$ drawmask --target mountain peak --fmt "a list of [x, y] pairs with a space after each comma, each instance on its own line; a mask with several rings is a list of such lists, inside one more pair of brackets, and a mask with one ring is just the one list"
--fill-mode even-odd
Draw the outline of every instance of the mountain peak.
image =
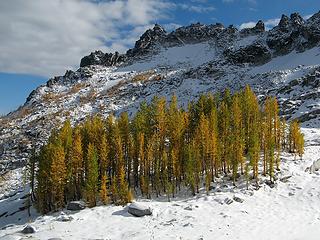
[[289, 21], [290, 21], [289, 17], [283, 14], [280, 21], [278, 25], [280, 28], [280, 29], [284, 29], [288, 27], [289, 25]]
[[300, 15], [299, 13], [292, 13], [290, 16], [290, 21], [292, 25], [296, 26], [300, 26], [304, 24], [304, 20]]

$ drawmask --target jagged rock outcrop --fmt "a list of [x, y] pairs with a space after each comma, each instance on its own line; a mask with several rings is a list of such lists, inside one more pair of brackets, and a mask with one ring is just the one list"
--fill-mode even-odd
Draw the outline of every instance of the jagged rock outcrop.
[[207, 41], [216, 37], [217, 37], [217, 35], [223, 31], [224, 27], [221, 23], [214, 24], [210, 25], [200, 24], [202, 23], [195, 23], [197, 24], [192, 24], [188, 26], [179, 28], [169, 34], [168, 35], [165, 40], [166, 40], [165, 45], [172, 46], [187, 44], [197, 43], [205, 41]]
[[265, 25], [263, 21], [261, 20], [259, 20], [256, 25], [252, 28], [245, 28], [240, 31], [240, 35], [246, 37], [244, 36], [259, 34], [265, 32]]
[[154, 46], [163, 40], [166, 36], [166, 32], [163, 27], [156, 23], [153, 29], [148, 29], [140, 38], [135, 44], [134, 48], [128, 50], [126, 54], [129, 57], [137, 56], [138, 55], [142, 55], [146, 53]]
[[272, 55], [267, 46], [264, 45], [260, 43], [256, 43], [239, 49], [235, 51], [233, 51], [229, 49], [224, 52], [226, 53], [224, 53], [229, 60], [230, 61], [235, 64], [239, 64], [248, 63], [256, 65], [260, 65], [265, 63], [269, 61], [270, 60]]
[[103, 52], [99, 50], [94, 52], [93, 52], [89, 55], [82, 58], [80, 63], [80, 67], [85, 67], [91, 65], [100, 65], [111, 66], [115, 66], [125, 61], [126, 59], [126, 55], [122, 54], [117, 53], [119, 52], [111, 53], [103, 53]]
[[303, 22], [301, 22], [300, 19], [301, 17], [297, 14], [292, 14], [290, 18], [290, 20], [286, 15], [282, 15], [281, 19], [279, 23], [276, 27], [269, 31], [269, 33], [267, 37], [267, 43], [270, 49], [274, 50], [275, 54], [278, 55], [286, 54], [288, 53], [297, 47], [299, 40], [300, 42], [299, 36], [300, 38], [301, 31], [300, 29], [302, 25], [299, 24]]
[[306, 21], [297, 13], [290, 14], [290, 18], [283, 14], [278, 25], [274, 28], [268, 32], [267, 39], [266, 41], [269, 48], [273, 50], [275, 55], [281, 55], [289, 53], [293, 50], [302, 51], [313, 47], [317, 45], [320, 41], [320, 29], [319, 25], [320, 21], [320, 13], [314, 14], [311, 18]]

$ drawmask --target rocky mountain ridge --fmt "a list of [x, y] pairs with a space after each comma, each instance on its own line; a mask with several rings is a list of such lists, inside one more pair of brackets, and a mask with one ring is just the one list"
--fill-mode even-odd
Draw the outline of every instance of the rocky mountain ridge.
[[[240, 30], [231, 25], [226, 28], [220, 23], [208, 25], [197, 23], [185, 27], [181, 27], [168, 34], [163, 27], [157, 24], [153, 28], [146, 31], [135, 44], [134, 48], [128, 50], [125, 54], [113, 53], [104, 53], [101, 51], [96, 51], [81, 59], [80, 67], [91, 66], [89, 65], [117, 66], [128, 62], [158, 49], [162, 47], [173, 47], [209, 41], [215, 41], [227, 57], [235, 63], [253, 63], [260, 64], [268, 61], [273, 56], [286, 54], [293, 50], [303, 51], [311, 48], [317, 45], [320, 40], [320, 11], [307, 20], [305, 20], [297, 13], [292, 13], [289, 17], [283, 14], [278, 25], [269, 31], [265, 31], [265, 26], [263, 21], [259, 20], [254, 28], [247, 28]], [[254, 45], [247, 48], [233, 49], [233, 44], [240, 39], [253, 35], [260, 35], [259, 41]], [[264, 61], [255, 62], [261, 54]], [[254, 58], [246, 58], [250, 53]], [[241, 55], [246, 56], [241, 59]], [[223, 41], [226, 39], [230, 41]]]
[[17, 110], [0, 119], [0, 172], [23, 166], [33, 145], [38, 147], [47, 140], [52, 128], [57, 127], [68, 118], [74, 123], [81, 122], [88, 116], [95, 114], [107, 115], [111, 112], [117, 114], [122, 111], [135, 112], [142, 100], [150, 101], [155, 94], [169, 97], [175, 92], [182, 106], [186, 106], [187, 102], [198, 97], [201, 93], [221, 91], [228, 87], [234, 92], [248, 84], [257, 92], [262, 100], [266, 94], [277, 96], [282, 109], [281, 114], [288, 119], [299, 118], [305, 126], [319, 126], [320, 103], [319, 99], [320, 81], [320, 11], [305, 21], [297, 12], [288, 17], [283, 15], [278, 25], [269, 31], [265, 30], [264, 22], [260, 21], [253, 28], [238, 30], [233, 26], [225, 27], [220, 23], [208, 25], [198, 23], [179, 28], [169, 34], [158, 24], [144, 33], [132, 48], [124, 54], [96, 51], [81, 59], [80, 68], [76, 71], [68, 70], [64, 76], [53, 77], [44, 85], [39, 87], [31, 93], [24, 105]]

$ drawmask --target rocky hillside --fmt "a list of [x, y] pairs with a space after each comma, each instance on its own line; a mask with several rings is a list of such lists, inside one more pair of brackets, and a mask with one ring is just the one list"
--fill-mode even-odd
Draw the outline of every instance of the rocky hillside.
[[48, 80], [47, 84], [39, 87], [31, 93], [24, 105], [15, 111], [0, 119], [0, 172], [4, 173], [11, 169], [18, 168], [24, 165], [33, 143], [39, 146], [48, 138], [51, 129], [58, 126], [69, 117], [73, 123], [82, 121], [86, 116], [98, 113], [106, 115], [112, 112], [116, 114], [122, 111], [134, 112], [143, 100], [150, 101], [153, 96], [158, 95], [170, 97], [175, 92], [181, 105], [185, 106], [189, 101], [208, 91], [216, 92], [229, 88], [233, 91], [241, 88], [248, 84], [258, 93], [262, 100], [266, 94], [277, 96], [282, 109], [281, 114], [287, 118], [299, 118], [305, 126], [319, 126], [320, 106], [320, 11], [305, 21], [298, 13], [292, 13], [290, 17], [283, 15], [278, 25], [269, 31], [265, 30], [264, 22], [260, 21], [252, 28], [239, 30], [233, 26], [225, 27], [221, 24], [205, 25], [199, 23], [179, 28], [169, 34], [159, 24], [146, 31], [135, 44], [134, 48], [130, 49], [124, 54], [96, 51], [81, 59], [80, 68], [76, 71], [67, 71], [64, 76], [54, 77]]

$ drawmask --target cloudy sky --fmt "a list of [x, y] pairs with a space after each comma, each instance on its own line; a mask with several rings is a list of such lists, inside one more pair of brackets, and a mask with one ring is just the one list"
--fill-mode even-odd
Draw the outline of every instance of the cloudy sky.
[[260, 19], [264, 20], [271, 29], [277, 22], [282, 13], [287, 14], [298, 11], [305, 17], [320, 10], [320, 0], [189, 0], [185, 1], [153, 0], [53, 0], [0, 0], [0, 114], [4, 114], [22, 104], [30, 91], [54, 75], [62, 75], [66, 69], [77, 69], [82, 56], [89, 54], [93, 50], [100, 49], [104, 51], [118, 51], [123, 52], [130, 48], [142, 33], [148, 28], [152, 27], [154, 23], [161, 23], [169, 32], [177, 27], [195, 22], [210, 23], [220, 22], [226, 25], [233, 24], [240, 28], [251, 26]]

